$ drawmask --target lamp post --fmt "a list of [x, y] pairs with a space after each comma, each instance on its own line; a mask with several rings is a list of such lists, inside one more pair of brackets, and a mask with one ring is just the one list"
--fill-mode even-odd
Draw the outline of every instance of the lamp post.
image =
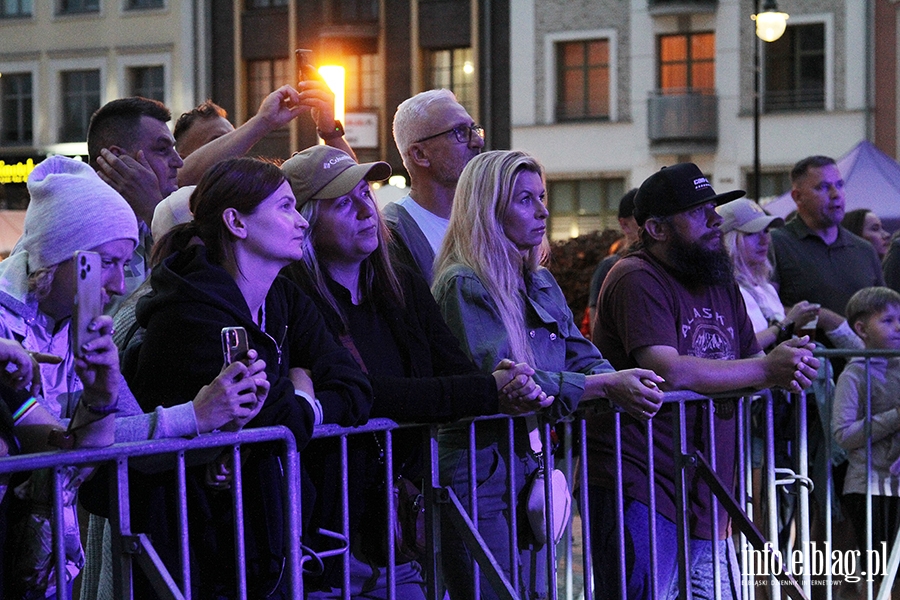
[[786, 28], [786, 20], [790, 17], [786, 13], [778, 12], [776, 0], [766, 0], [762, 11], [760, 11], [760, 0], [754, 0], [754, 13], [751, 17], [756, 23], [755, 33], [758, 39], [754, 39], [754, 168], [753, 172], [756, 200], [759, 201], [761, 194], [760, 152], [761, 70], [761, 41], [774, 42], [782, 36]]

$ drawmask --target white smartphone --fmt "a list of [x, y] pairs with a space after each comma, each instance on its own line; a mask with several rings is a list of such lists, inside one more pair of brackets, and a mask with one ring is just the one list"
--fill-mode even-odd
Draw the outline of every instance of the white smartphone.
[[101, 336], [99, 331], [89, 331], [88, 327], [92, 320], [103, 314], [103, 307], [101, 287], [101, 259], [98, 253], [87, 251], [76, 251], [74, 255], [75, 271], [75, 291], [73, 321], [72, 325], [74, 353], [78, 356], [83, 356], [82, 347], [88, 342]]

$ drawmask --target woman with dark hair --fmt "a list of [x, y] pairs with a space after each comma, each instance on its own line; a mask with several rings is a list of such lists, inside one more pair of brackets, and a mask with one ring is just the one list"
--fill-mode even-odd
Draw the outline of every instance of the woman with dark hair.
[[879, 259], [884, 260], [890, 245], [891, 234], [884, 229], [880, 218], [872, 210], [863, 208], [848, 211], [841, 222], [841, 226], [858, 236], [870, 242], [875, 249]]
[[[367, 420], [372, 388], [348, 351], [333, 340], [313, 302], [292, 283], [278, 275], [282, 268], [302, 257], [307, 224], [296, 210], [294, 195], [279, 168], [261, 161], [243, 158], [220, 162], [203, 176], [191, 198], [193, 221], [173, 228], [154, 249], [163, 258], [151, 275], [152, 293], [139, 301], [135, 316], [146, 331], [143, 341], [127, 350], [122, 370], [141, 403], [157, 398], [190, 397], [223, 366], [220, 333], [223, 327], [245, 327], [250, 345], [265, 362], [270, 389], [260, 412], [247, 426], [285, 425], [293, 432], [301, 449], [307, 444], [315, 424], [330, 423], [351, 426]], [[242, 470], [250, 598], [287, 597], [281, 498], [283, 477], [277, 454], [259, 445], [250, 452]], [[232, 597], [235, 593], [232, 508], [230, 494], [218, 494], [220, 472], [208, 483], [206, 466], [190, 468], [188, 495], [191, 548], [193, 596], [197, 598]], [[141, 495], [139, 500], [147, 518], [135, 521], [152, 535], [154, 545], [170, 568], [177, 562], [178, 532], [166, 526], [173, 492], [169, 482]]]
[[[423, 277], [404, 265], [391, 263], [388, 251], [388, 230], [373, 196], [369, 182], [389, 178], [391, 167], [382, 162], [359, 165], [340, 150], [318, 145], [297, 154], [282, 166], [290, 181], [304, 217], [309, 221], [308, 246], [301, 260], [290, 267], [290, 274], [318, 304], [334, 336], [352, 349], [355, 357], [368, 374], [374, 390], [373, 416], [386, 417], [402, 422], [446, 422], [473, 415], [531, 412], [551, 402], [530, 377], [533, 371], [528, 365], [502, 361], [488, 373], [481, 373], [460, 348], [459, 342], [448, 329]], [[359, 533], [351, 543], [351, 597], [382, 597], [387, 583], [383, 558], [377, 557], [370, 542], [381, 543], [386, 535], [384, 517], [375, 518], [365, 499], [375, 497], [374, 506], [383, 500], [375, 493], [383, 477], [378, 440], [366, 437], [351, 441], [350, 503], [352, 532]], [[394, 458], [399, 470], [414, 478], [422, 435], [404, 436], [401, 430], [394, 437]], [[424, 598], [421, 567], [414, 561], [398, 566], [396, 585], [398, 599]], [[341, 583], [325, 580], [326, 592], [310, 597], [336, 597]], [[319, 485], [323, 499], [336, 490], [326, 491]], [[327, 511], [327, 499], [319, 510]], [[331, 471], [323, 467], [326, 479]]]

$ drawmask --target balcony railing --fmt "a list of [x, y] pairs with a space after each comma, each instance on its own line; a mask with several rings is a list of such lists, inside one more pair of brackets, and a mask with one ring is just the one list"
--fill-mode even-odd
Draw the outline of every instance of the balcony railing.
[[707, 144], [718, 140], [717, 97], [713, 90], [701, 89], [675, 91], [671, 90], [652, 92], [648, 100], [648, 136], [651, 143], [692, 142]]

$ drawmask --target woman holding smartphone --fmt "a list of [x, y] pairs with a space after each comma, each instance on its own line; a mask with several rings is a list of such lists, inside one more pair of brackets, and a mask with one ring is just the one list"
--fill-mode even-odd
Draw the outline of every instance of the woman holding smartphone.
[[[663, 380], [649, 369], [633, 369], [617, 372], [581, 334], [554, 277], [540, 265], [547, 252], [545, 190], [542, 168], [534, 158], [522, 152], [492, 151], [474, 157], [463, 170], [456, 191], [448, 230], [435, 264], [434, 295], [451, 330], [462, 342], [463, 348], [484, 372], [503, 358], [527, 362], [535, 367], [534, 379], [554, 402], [540, 411], [541, 420], [552, 422], [573, 412], [582, 400], [605, 398], [644, 421], [657, 412], [663, 397], [656, 384]], [[496, 465], [478, 471], [478, 529], [508, 578], [512, 573], [509, 523], [510, 499], [518, 499], [528, 477], [538, 467], [525, 423], [517, 423], [514, 448], [507, 448], [505, 426], [490, 422], [476, 426], [476, 465]], [[473, 558], [451, 523], [444, 523], [442, 530], [444, 576], [453, 598], [474, 597]], [[443, 430], [441, 438], [441, 482], [452, 487], [464, 506], [469, 506], [468, 442], [465, 430]], [[520, 530], [517, 558], [519, 579], [510, 581], [523, 597], [540, 597], [547, 592], [546, 547], [529, 534]], [[482, 574], [481, 598], [498, 597]], [[517, 489], [507, 490], [507, 473], [514, 469]], [[517, 459], [507, 462], [510, 450]]]
[[[110, 443], [197, 435], [232, 421], [251, 418], [259, 408], [240, 405], [245, 393], [263, 399], [268, 388], [261, 362], [235, 366], [221, 373], [211, 373], [202, 389], [176, 403], [164, 407], [148, 403], [145, 414], [132, 395], [120, 373], [118, 353], [111, 339], [112, 319], [99, 314], [99, 307], [124, 291], [124, 268], [137, 242], [138, 232], [134, 213], [122, 197], [99, 178], [86, 163], [56, 155], [43, 160], [29, 176], [27, 184], [31, 200], [25, 218], [24, 233], [11, 256], [0, 263], [0, 337], [20, 344], [36, 362], [32, 367], [40, 372], [40, 384], [21, 397], [10, 388], [0, 391], [11, 410], [15, 425], [25, 425], [26, 436], [16, 432], [22, 453], [57, 448], [104, 446]], [[54, 562], [49, 560], [49, 540], [22, 534], [15, 536], [16, 544], [0, 544], [6, 553], [18, 552], [22, 555], [14, 574], [7, 573], [0, 585], [0, 597], [31, 594], [52, 598], [56, 581], [47, 571]], [[66, 481], [66, 569], [71, 583], [84, 563], [74, 505], [76, 489], [93, 468], [70, 469]], [[71, 334], [79, 269], [72, 255], [89, 250], [98, 260], [92, 274], [98, 276], [92, 291], [96, 313], [84, 315], [85, 340]], [[47, 504], [47, 497], [27, 497], [20, 513], [30, 511], [30, 502]], [[108, 488], [103, 489], [103, 501], [108, 503]], [[22, 388], [16, 381], [9, 381], [11, 388]], [[24, 377], [28, 369], [17, 370]]]
[[[388, 179], [391, 167], [381, 162], [360, 165], [339, 150], [318, 145], [295, 155], [282, 165], [300, 205], [300, 213], [309, 221], [308, 248], [301, 260], [290, 267], [290, 276], [310, 294], [321, 310], [334, 337], [353, 350], [355, 358], [368, 373], [375, 394], [372, 415], [404, 422], [446, 422], [472, 415], [531, 412], [551, 402], [530, 377], [533, 371], [528, 365], [499, 360], [488, 373], [481, 373], [460, 349], [458, 341], [448, 329], [423, 278], [405, 266], [391, 263], [388, 252], [388, 231], [374, 198], [369, 182]], [[351, 597], [368, 597], [384, 594], [386, 583], [385, 559], [371, 549], [386, 537], [384, 515], [375, 516], [365, 499], [374, 498], [369, 505], [382, 505], [384, 497], [376, 492], [384, 474], [379, 440], [365, 437], [352, 440], [350, 487], [351, 533], [361, 532], [351, 542]], [[401, 430], [394, 435], [395, 468], [408, 477], [417, 477], [416, 466], [420, 461], [421, 433], [417, 430], [406, 440]], [[406, 562], [397, 569], [397, 598], [424, 598], [421, 568], [416, 562]], [[340, 582], [326, 578], [323, 592], [312, 592], [310, 597], [334, 597]], [[320, 494], [327, 498], [337, 490], [324, 482], [334, 478], [334, 471], [323, 473]], [[308, 450], [329, 455], [317, 444]]]
[[[204, 174], [191, 198], [192, 222], [175, 227], [158, 242], [154, 252], [163, 257], [151, 274], [152, 293], [138, 301], [136, 319], [147, 330], [142, 343], [127, 350], [122, 370], [139, 399], [190, 397], [222, 366], [221, 331], [223, 327], [244, 327], [250, 346], [265, 362], [270, 389], [260, 412], [247, 426], [285, 425], [294, 433], [299, 449], [304, 447], [317, 423], [335, 423], [349, 427], [367, 419], [372, 389], [348, 351], [333, 340], [313, 302], [292, 283], [278, 275], [282, 268], [302, 257], [307, 224], [296, 209], [294, 196], [281, 171], [273, 164], [243, 157], [220, 162]], [[287, 597], [287, 582], [283, 572], [282, 473], [277, 455], [255, 446], [243, 468], [244, 506], [248, 540], [247, 568], [250, 579], [250, 598]], [[193, 597], [198, 598], [232, 597], [236, 591], [230, 494], [219, 495], [216, 486], [208, 485], [205, 467], [190, 470], [188, 506], [200, 511], [190, 522]], [[177, 560], [178, 531], [165, 526], [171, 492], [165, 486], [148, 491], [141, 500], [146, 512], [138, 530], [151, 533], [164, 561], [173, 568]]]

